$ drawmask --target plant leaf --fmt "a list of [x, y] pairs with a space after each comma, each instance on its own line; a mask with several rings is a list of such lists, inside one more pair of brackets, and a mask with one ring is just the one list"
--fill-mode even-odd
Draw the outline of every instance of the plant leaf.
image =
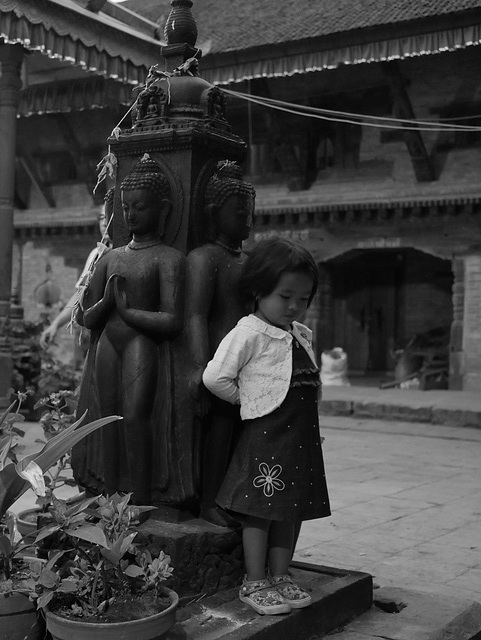
[[7, 417], [11, 412], [13, 408], [18, 401], [16, 397], [15, 399], [0, 417], [0, 426], [3, 424]]
[[74, 529], [66, 529], [65, 533], [69, 535], [92, 543], [97, 544], [105, 548], [108, 548], [108, 542], [106, 537], [104, 533], [101, 528], [97, 526], [92, 524], [88, 524]]
[[35, 544], [46, 538], [61, 529], [61, 526], [58, 524], [51, 524], [53, 525], [48, 525], [44, 527], [40, 530], [39, 531], [35, 539]]
[[11, 543], [9, 537], [5, 535], [1, 535], [0, 538], [0, 556], [4, 556], [8, 558], [10, 556], [12, 549]]
[[78, 590], [78, 586], [76, 582], [70, 579], [67, 578], [62, 580], [60, 585], [57, 590], [58, 591], [65, 593], [72, 593], [77, 591]]
[[59, 559], [61, 557], [66, 553], [66, 550], [57, 550], [51, 555], [49, 555], [49, 558], [45, 566], [45, 568], [51, 570], [56, 563]]
[[138, 577], [142, 575], [144, 573], [142, 568], [137, 565], [132, 565], [132, 564], [128, 566], [124, 572], [127, 576], [132, 577]]
[[59, 581], [57, 573], [54, 572], [48, 569], [44, 569], [41, 573], [39, 579], [39, 584], [48, 589], [51, 589], [56, 586]]
[[17, 467], [19, 474], [33, 459], [44, 472], [52, 466], [76, 444], [83, 438], [99, 428], [114, 421], [122, 419], [121, 416], [110, 416], [79, 426], [85, 417], [87, 412], [85, 412], [81, 418], [47, 442], [40, 452], [26, 457], [19, 461]]
[[38, 608], [42, 608], [46, 606], [52, 599], [54, 595], [55, 591], [50, 591], [43, 594], [38, 598], [37, 602], [37, 606]]

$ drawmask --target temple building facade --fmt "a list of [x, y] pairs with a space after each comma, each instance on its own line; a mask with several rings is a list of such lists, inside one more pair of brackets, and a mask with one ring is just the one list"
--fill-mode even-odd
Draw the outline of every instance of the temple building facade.
[[[243, 172], [256, 189], [256, 217], [251, 242], [274, 233], [302, 241], [315, 255], [321, 274], [321, 288], [307, 319], [315, 329], [317, 352], [341, 346], [348, 355], [350, 375], [382, 378], [399, 374], [399, 356], [410, 347], [415, 369], [423, 371], [423, 388], [435, 386], [457, 390], [481, 390], [481, 90], [481, 0], [441, 0], [433, 6], [402, 0], [355, 3], [349, 1], [233, 0], [174, 0], [173, 4], [190, 4], [198, 25], [199, 75], [225, 91], [232, 130], [249, 144]], [[0, 1], [2, 70], [13, 55], [17, 71], [7, 88], [4, 73], [0, 90], [0, 109], [6, 110], [6, 90], [19, 92], [15, 108], [16, 137], [14, 193], [0, 192], [3, 216], [11, 200], [15, 213], [12, 287], [27, 319], [34, 321], [70, 296], [86, 256], [98, 238], [97, 219], [108, 179], [93, 193], [99, 160], [108, 153], [107, 140], [136, 97], [131, 89], [143, 83], [149, 67], [160, 62], [163, 26], [171, 8], [170, 0], [129, 0], [120, 4], [47, 0]], [[64, 24], [75, 17], [77, 27], [66, 35]], [[92, 46], [95, 31], [104, 34]]]

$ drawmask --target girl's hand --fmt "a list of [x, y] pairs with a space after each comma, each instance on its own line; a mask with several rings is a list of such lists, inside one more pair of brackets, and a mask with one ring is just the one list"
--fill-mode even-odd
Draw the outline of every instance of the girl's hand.
[[208, 392], [202, 381], [202, 369], [198, 369], [190, 376], [189, 383], [191, 396], [194, 401], [194, 411], [196, 416], [203, 417], [208, 413], [211, 404]]

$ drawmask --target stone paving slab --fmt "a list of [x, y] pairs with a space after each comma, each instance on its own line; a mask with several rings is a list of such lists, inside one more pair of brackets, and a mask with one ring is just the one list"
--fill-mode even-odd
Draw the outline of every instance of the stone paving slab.
[[[314, 636], [311, 640], [323, 638], [335, 640], [378, 640], [382, 638], [388, 640], [479, 640], [481, 636], [481, 604], [474, 601], [466, 600], [435, 593], [426, 593], [395, 588], [387, 588], [374, 591], [374, 606], [367, 612], [354, 620], [344, 628], [339, 628], [324, 636]], [[381, 604], [389, 610], [386, 604], [391, 602], [397, 605], [398, 612], [388, 613], [377, 605]]]
[[440, 425], [321, 416], [321, 432], [325, 439], [323, 447], [332, 513], [330, 517], [303, 523], [294, 559], [368, 572], [381, 587], [394, 586], [420, 591], [436, 590], [444, 595], [481, 601], [481, 486], [479, 468], [481, 449], [481, 431], [477, 429], [450, 427]]

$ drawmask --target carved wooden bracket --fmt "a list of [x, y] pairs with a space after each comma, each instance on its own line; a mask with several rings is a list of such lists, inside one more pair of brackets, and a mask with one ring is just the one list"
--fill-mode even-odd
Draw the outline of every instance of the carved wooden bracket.
[[[395, 61], [385, 63], [381, 63], [385, 75], [389, 83], [393, 102], [394, 117], [402, 119], [415, 120], [415, 116], [407, 90], [406, 83], [401, 72], [399, 64]], [[404, 132], [404, 137], [412, 162], [416, 178], [418, 182], [426, 182], [435, 180], [436, 178], [433, 166], [422, 137], [421, 132], [407, 128]]]

